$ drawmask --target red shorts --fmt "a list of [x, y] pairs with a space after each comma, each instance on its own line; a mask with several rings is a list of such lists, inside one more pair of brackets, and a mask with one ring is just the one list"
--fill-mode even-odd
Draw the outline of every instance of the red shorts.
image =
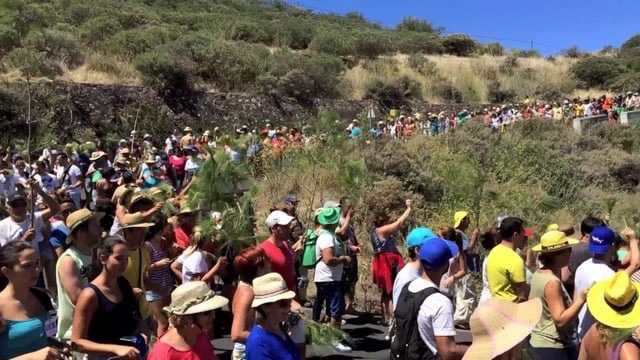
[[400, 254], [391, 252], [384, 252], [375, 255], [372, 263], [373, 281], [385, 295], [391, 295], [396, 273], [404, 266], [403, 258]]

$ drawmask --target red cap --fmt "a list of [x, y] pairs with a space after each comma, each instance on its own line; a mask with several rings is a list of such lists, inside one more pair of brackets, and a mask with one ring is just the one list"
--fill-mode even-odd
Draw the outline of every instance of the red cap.
[[532, 237], [534, 234], [534, 230], [532, 229], [525, 229], [524, 232], [524, 236], [527, 237]]

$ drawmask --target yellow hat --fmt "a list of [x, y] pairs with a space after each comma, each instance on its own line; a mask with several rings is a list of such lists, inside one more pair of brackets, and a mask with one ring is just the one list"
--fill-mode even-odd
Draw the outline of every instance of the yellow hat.
[[540, 239], [540, 243], [532, 248], [533, 251], [546, 253], [551, 252], [559, 251], [564, 249], [569, 248], [579, 243], [579, 241], [575, 239], [570, 238], [563, 232], [556, 230], [546, 232]]
[[627, 272], [621, 271], [615, 274], [612, 278], [598, 282], [589, 289], [587, 296], [587, 305], [589, 310], [595, 319], [602, 324], [617, 329], [630, 329], [640, 326], [640, 284], [632, 282]]
[[547, 226], [546, 231], [548, 232], [556, 230], [559, 230], [559, 225], [555, 223], [553, 224], [551, 224]]
[[468, 216], [468, 212], [464, 211], [459, 211], [454, 214], [454, 228], [458, 228], [463, 219]]

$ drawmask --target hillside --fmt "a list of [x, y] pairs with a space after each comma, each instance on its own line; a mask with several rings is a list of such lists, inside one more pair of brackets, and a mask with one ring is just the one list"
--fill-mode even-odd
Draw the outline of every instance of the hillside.
[[540, 99], [555, 100], [563, 96], [601, 95], [603, 91], [635, 90], [640, 87], [639, 62], [640, 34], [633, 37], [618, 50], [607, 49], [607, 54], [595, 56], [580, 53], [574, 48], [567, 51], [566, 56], [541, 58], [534, 52], [507, 51], [498, 43], [482, 44], [463, 34], [442, 35], [442, 31], [426, 21], [407, 18], [392, 30], [367, 21], [355, 12], [344, 16], [318, 14], [276, 1], [246, 0], [134, 0], [123, 2], [100, 0], [58, 0], [45, 2], [34, 0], [1, 0], [0, 5], [0, 55], [5, 81], [14, 81], [26, 75], [84, 83], [147, 85], [161, 90], [198, 88], [223, 92], [245, 92], [304, 98], [318, 97], [383, 100], [387, 97], [403, 97], [438, 102], [488, 103], [516, 101], [526, 95]]

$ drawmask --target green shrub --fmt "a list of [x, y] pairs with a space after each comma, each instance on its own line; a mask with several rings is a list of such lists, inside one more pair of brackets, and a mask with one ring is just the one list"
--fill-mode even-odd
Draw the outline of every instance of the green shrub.
[[405, 31], [436, 34], [441, 33], [441, 29], [435, 27], [429, 22], [425, 20], [420, 20], [414, 17], [406, 17], [395, 27], [399, 31]]
[[463, 56], [463, 57], [472, 55], [476, 50], [478, 45], [477, 42], [468, 36], [463, 34], [453, 34], [442, 37], [442, 44], [447, 54], [459, 56]]
[[463, 93], [453, 84], [447, 81], [441, 81], [433, 86], [433, 91], [436, 96], [440, 98], [446, 103], [454, 104], [463, 102]]
[[4, 65], [10, 69], [19, 70], [32, 76], [42, 77], [40, 76], [50, 77], [56, 75], [56, 69], [47, 62], [46, 61], [46, 53], [20, 47], [18, 47], [11, 50], [3, 59]]
[[495, 42], [480, 46], [480, 50], [482, 54], [486, 54], [492, 56], [502, 56], [505, 54], [505, 50], [503, 46], [499, 43]]
[[341, 56], [352, 54], [355, 48], [354, 39], [350, 34], [346, 34], [335, 30], [324, 30], [317, 33], [309, 45], [309, 49], [318, 52]]
[[81, 38], [85, 41], [91, 43], [96, 43], [101, 42], [122, 30], [122, 26], [118, 20], [110, 17], [100, 17], [93, 18], [84, 23], [81, 29]]
[[374, 59], [381, 55], [389, 52], [391, 48], [390, 45], [391, 43], [387, 37], [382, 35], [385, 33], [370, 31], [363, 31], [356, 33], [353, 48], [353, 54], [359, 56], [370, 59]]
[[614, 81], [614, 79], [625, 72], [626, 70], [619, 60], [612, 58], [589, 57], [580, 60], [572, 67], [572, 71], [580, 86], [588, 88], [595, 87], [603, 88]]
[[420, 53], [431, 54], [440, 54], [446, 52], [441, 39], [441, 38], [436, 35], [429, 33], [405, 32], [393, 38], [392, 46], [393, 51], [408, 54]]
[[111, 51], [117, 55], [127, 59], [133, 59], [138, 55], [146, 52], [160, 45], [168, 43], [178, 37], [179, 33], [168, 27], [150, 27], [146, 28], [122, 31], [117, 33], [106, 41], [106, 47]]
[[237, 21], [228, 30], [224, 37], [228, 40], [243, 41], [253, 43], [262, 43], [269, 44], [273, 43], [273, 37], [265, 28], [265, 22], [259, 23], [252, 21]]
[[365, 99], [369, 99], [377, 101], [388, 108], [397, 108], [407, 104], [408, 100], [421, 98], [422, 94], [420, 84], [416, 81], [406, 76], [404, 76], [387, 83], [383, 82], [382, 80], [376, 79], [368, 85]]
[[4, 24], [0, 24], [0, 57], [7, 53], [20, 44], [19, 34], [12, 28]]
[[84, 58], [79, 41], [73, 34], [67, 32], [51, 30], [46, 30], [44, 33], [45, 49], [41, 49], [46, 51], [48, 58], [58, 60], [63, 62], [71, 68], [79, 66], [83, 63]]
[[438, 76], [438, 71], [437, 64], [430, 60], [423, 54], [413, 54], [408, 57], [408, 63], [409, 67], [417, 72], [422, 75], [426, 77], [432, 78]]
[[304, 50], [308, 48], [314, 37], [314, 28], [309, 23], [302, 20], [292, 19], [283, 23], [275, 30], [276, 34], [275, 36], [277, 45], [288, 47], [294, 50]]

